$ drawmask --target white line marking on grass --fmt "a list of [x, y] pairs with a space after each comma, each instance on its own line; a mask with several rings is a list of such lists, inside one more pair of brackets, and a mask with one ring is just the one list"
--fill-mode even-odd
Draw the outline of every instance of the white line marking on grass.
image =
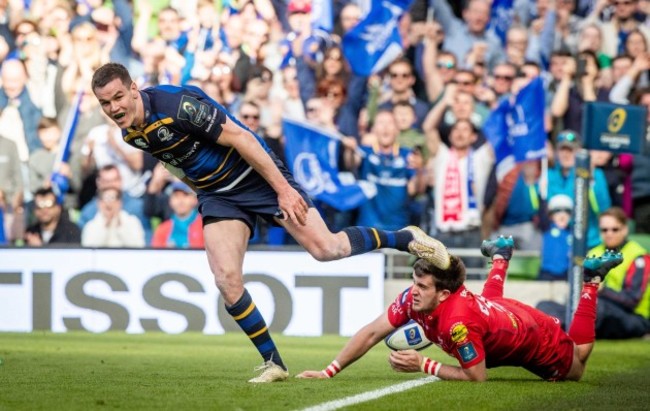
[[389, 395], [409, 390], [410, 389], [434, 382], [440, 381], [440, 378], [433, 376], [423, 378], [409, 381], [377, 390], [367, 392], [344, 398], [327, 402], [311, 407], [306, 408], [301, 411], [330, 411], [337, 410], [343, 407], [354, 405], [373, 400]]

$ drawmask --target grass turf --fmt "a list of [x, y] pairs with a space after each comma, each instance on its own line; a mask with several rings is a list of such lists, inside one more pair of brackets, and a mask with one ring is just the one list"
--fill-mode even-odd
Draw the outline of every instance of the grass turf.
[[[292, 379], [283, 383], [255, 385], [245, 382], [255, 375], [253, 368], [262, 362], [250, 342], [240, 333], [214, 336], [189, 333], [177, 335], [150, 333], [141, 335], [72, 333], [63, 334], [43, 333], [17, 334], [0, 334], [0, 410], [172, 409], [177, 410], [295, 410], [419, 378], [424, 375], [394, 373], [387, 364], [388, 349], [381, 344], [333, 379], [316, 381]], [[490, 370], [488, 383], [437, 382], [346, 408], [357, 410], [644, 410], [650, 409], [650, 340], [598, 341], [582, 382], [547, 383], [520, 368], [505, 367]], [[340, 337], [303, 338], [274, 336], [292, 376], [305, 369], [320, 369], [330, 362], [347, 339]], [[433, 346], [423, 352], [430, 357], [454, 364], [453, 360]]]

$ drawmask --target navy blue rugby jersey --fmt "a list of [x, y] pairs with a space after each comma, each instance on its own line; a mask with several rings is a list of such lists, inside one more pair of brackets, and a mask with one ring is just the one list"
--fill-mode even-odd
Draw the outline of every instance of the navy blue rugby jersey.
[[[140, 90], [144, 108], [145, 125], [142, 131], [130, 127], [123, 131], [123, 138], [126, 143], [149, 153], [162, 162], [182, 170], [185, 175], [197, 189], [204, 192], [225, 191], [232, 189], [244, 178], [253, 171], [252, 167], [244, 160], [234, 148], [220, 145], [216, 143], [222, 131], [222, 126], [228, 117], [243, 128], [249, 130], [231, 115], [226, 109], [213, 100], [197, 87], [189, 86], [180, 87], [164, 85]], [[269, 154], [271, 150], [260, 137], [251, 132]]]

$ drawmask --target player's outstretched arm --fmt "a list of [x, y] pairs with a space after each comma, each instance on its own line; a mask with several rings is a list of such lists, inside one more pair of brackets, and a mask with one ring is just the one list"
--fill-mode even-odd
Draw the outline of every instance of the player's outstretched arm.
[[444, 365], [436, 361], [429, 359], [416, 350], [404, 350], [402, 351], [395, 351], [391, 352], [389, 359], [391, 366], [395, 371], [402, 372], [423, 372], [427, 374], [433, 375], [445, 380], [478, 381], [484, 381], [488, 378], [484, 360], [473, 366], [465, 369], [458, 366]]
[[267, 181], [278, 195], [278, 199], [279, 207], [283, 213], [284, 217], [299, 225], [304, 225], [306, 221], [308, 209], [308, 205], [302, 197], [288, 182], [277, 167], [272, 159], [253, 135], [252, 133], [244, 129], [228, 118], [217, 141], [218, 144], [234, 148], [248, 164], [249, 164]]
[[297, 375], [296, 378], [314, 378], [318, 379], [331, 378], [343, 369], [361, 357], [375, 345], [386, 337], [391, 332], [395, 329], [389, 321], [386, 313], [382, 313], [379, 317], [359, 330], [348, 342], [328, 367], [320, 371], [307, 370]]

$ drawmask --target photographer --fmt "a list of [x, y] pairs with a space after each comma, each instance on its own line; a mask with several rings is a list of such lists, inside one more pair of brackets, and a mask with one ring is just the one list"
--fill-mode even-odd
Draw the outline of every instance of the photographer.
[[566, 58], [564, 64], [562, 77], [557, 89], [551, 105], [551, 112], [554, 118], [563, 120], [562, 128], [567, 129], [580, 130], [582, 122], [582, 106], [584, 102], [595, 101], [607, 102], [609, 94], [608, 90], [599, 86], [599, 72], [600, 68], [596, 55], [590, 51], [584, 51], [579, 53], [576, 59]]

